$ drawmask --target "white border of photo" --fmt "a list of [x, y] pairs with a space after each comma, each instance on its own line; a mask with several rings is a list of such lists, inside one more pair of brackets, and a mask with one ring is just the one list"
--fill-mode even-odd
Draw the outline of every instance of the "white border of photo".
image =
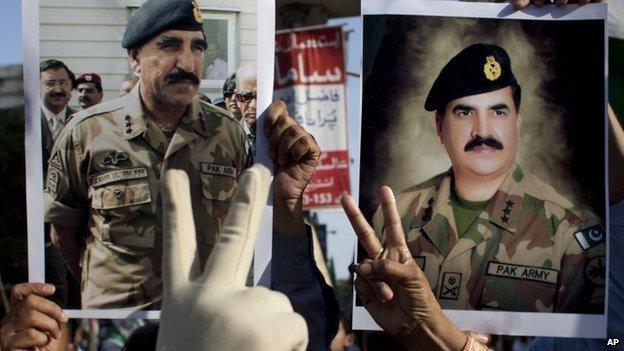
[[[22, 0], [22, 32], [25, 108], [25, 158], [27, 189], [28, 267], [29, 282], [45, 282], [45, 264], [44, 243], [42, 155], [41, 142], [39, 62], [40, 52], [39, 18], [40, 0]], [[272, 99], [273, 83], [275, 10], [274, 0], [257, 0], [257, 35], [258, 111], [265, 111]], [[270, 264], [272, 251], [272, 198], [270, 197], [262, 219], [261, 228], [257, 238], [254, 254], [254, 283], [269, 287], [271, 282]], [[99, 310], [64, 310], [70, 318], [108, 318], [112, 319], [135, 318], [158, 319], [161, 311], [155, 310], [112, 309], [101, 309]], [[257, 125], [258, 131], [257, 150], [268, 150], [266, 139], [262, 133], [264, 121], [263, 114], [259, 114]], [[274, 169], [266, 151], [257, 153], [255, 161]]]
[[[608, 160], [607, 139], [608, 126], [607, 119], [608, 79], [608, 57], [607, 4], [569, 5], [562, 7], [547, 5], [541, 8], [531, 6], [523, 11], [515, 11], [512, 3], [466, 3], [453, 1], [399, 0], [361, 0], [362, 24], [365, 15], [411, 15], [449, 17], [484, 18], [563, 21], [570, 20], [604, 20], [605, 64], [604, 90], [605, 94], [605, 194], [605, 226], [609, 229], [608, 192]], [[445, 314], [461, 329], [490, 334], [562, 337], [601, 338], [607, 337], [608, 278], [605, 287], [605, 312], [600, 315], [582, 314], [486, 311], [456, 310], [444, 310]], [[353, 330], [381, 330], [364, 307], [355, 305], [355, 299], [353, 299]], [[607, 276], [608, 272], [609, 258], [607, 254]], [[360, 98], [360, 112], [363, 103]], [[608, 235], [606, 253], [609, 247]], [[357, 245], [354, 254], [357, 258]], [[362, 33], [362, 41], [366, 40]]]

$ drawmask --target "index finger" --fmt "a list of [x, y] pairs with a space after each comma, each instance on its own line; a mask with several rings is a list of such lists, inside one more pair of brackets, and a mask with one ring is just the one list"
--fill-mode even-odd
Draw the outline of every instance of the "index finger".
[[351, 196], [346, 195], [341, 198], [341, 204], [358, 238], [358, 240], [367, 253], [369, 257], [374, 258], [381, 252], [382, 246], [373, 229], [366, 220], [355, 202]]
[[55, 290], [55, 285], [38, 282], [28, 282], [14, 285], [11, 289], [10, 302], [11, 307], [28, 296], [32, 294], [44, 297], [49, 296], [53, 294]]
[[162, 186], [163, 204], [163, 259], [162, 270], [164, 290], [166, 294], [189, 282], [195, 277], [199, 275], [199, 266], [197, 252], [196, 234], [190, 195], [190, 188], [187, 173], [181, 170], [173, 169], [166, 172]]
[[395, 198], [391, 188], [387, 186], [382, 186], [379, 191], [380, 199], [384, 220], [386, 244], [392, 247], [401, 248], [406, 245], [405, 236], [400, 217], [397, 210]]
[[260, 164], [256, 164], [244, 172], [240, 178], [237, 189], [229, 208], [222, 232], [208, 260], [204, 275], [205, 279], [215, 279], [219, 281], [233, 281], [240, 286], [244, 286], [252, 261], [254, 245], [269, 192], [271, 173], [266, 167]]

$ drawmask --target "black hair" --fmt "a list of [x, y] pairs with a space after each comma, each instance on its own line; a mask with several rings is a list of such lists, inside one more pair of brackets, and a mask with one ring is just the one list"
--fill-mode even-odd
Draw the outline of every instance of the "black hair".
[[46, 71], [46, 70], [63, 68], [66, 72], [70, 79], [72, 85], [72, 89], [76, 86], [75, 77], [74, 73], [61, 61], [54, 59], [46, 59], [40, 63], [40, 73]]
[[225, 100], [225, 93], [233, 93], [236, 87], [236, 73], [232, 73], [226, 80], [223, 86], [223, 97]]

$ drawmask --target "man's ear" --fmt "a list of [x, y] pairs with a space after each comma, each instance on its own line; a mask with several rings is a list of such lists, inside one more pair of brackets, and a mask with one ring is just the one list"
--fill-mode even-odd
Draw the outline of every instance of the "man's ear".
[[138, 74], [141, 72], [140, 55], [140, 50], [137, 48], [130, 48], [132, 49], [128, 49], [128, 58], [131, 66], [134, 72]]
[[436, 112], [435, 116], [436, 130], [438, 136], [441, 143], [444, 143], [442, 136], [443, 118], [444, 117], [437, 112]]
[[516, 125], [517, 127], [518, 132], [520, 132], [522, 124], [523, 118], [522, 114], [518, 112], [517, 117]]

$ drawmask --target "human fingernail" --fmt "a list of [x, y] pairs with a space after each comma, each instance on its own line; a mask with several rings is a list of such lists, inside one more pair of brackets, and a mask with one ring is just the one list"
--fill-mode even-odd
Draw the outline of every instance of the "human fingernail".
[[55, 291], [55, 286], [50, 284], [47, 284], [43, 286], [43, 289], [44, 293], [53, 294]]
[[370, 263], [362, 263], [364, 264], [359, 264], [356, 268], [357, 273], [362, 275], [366, 275], [371, 273], [372, 271], [372, 267]]
[[382, 291], [384, 302], [388, 300], [391, 300], [393, 296], [393, 292], [392, 291], [388, 286], [383, 286], [381, 290], [383, 290]]
[[61, 315], [61, 321], [65, 323], [66, 322], [70, 319], [69, 318], [65, 312], [62, 312]]

